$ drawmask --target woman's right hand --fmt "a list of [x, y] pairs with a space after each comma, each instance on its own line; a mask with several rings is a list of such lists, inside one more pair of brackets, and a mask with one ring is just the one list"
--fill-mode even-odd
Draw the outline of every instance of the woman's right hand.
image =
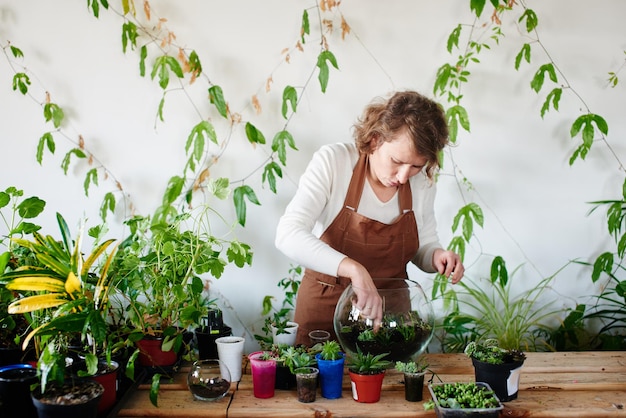
[[373, 321], [373, 327], [375, 332], [378, 330], [382, 322], [383, 312], [382, 300], [375, 285], [371, 276], [364, 266], [352, 259], [346, 257], [341, 262], [338, 269], [338, 275], [341, 277], [346, 277], [351, 280], [352, 286], [357, 298], [356, 307], [365, 317]]

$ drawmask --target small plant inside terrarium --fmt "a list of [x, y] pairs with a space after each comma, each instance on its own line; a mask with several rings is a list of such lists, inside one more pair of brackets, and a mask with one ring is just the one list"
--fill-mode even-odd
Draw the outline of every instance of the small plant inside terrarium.
[[355, 352], [359, 349], [364, 352], [374, 354], [389, 353], [388, 357], [393, 361], [407, 361], [428, 344], [432, 334], [432, 326], [421, 319], [417, 312], [412, 311], [396, 315], [386, 314], [379, 329], [375, 332], [372, 321], [362, 320], [356, 320], [349, 324], [342, 325], [338, 338], [342, 341], [345, 350], [349, 352]]
[[346, 353], [352, 354], [360, 350], [365, 353], [377, 354], [388, 353], [387, 359], [392, 362], [403, 361], [409, 361], [424, 352], [433, 336], [434, 318], [434, 313], [431, 305], [419, 284], [408, 279], [376, 279], [376, 284], [383, 303], [383, 315], [380, 327], [375, 329], [373, 320], [365, 316], [357, 306], [357, 299], [351, 284], [347, 287], [338, 301], [334, 317], [334, 326], [339, 342]]

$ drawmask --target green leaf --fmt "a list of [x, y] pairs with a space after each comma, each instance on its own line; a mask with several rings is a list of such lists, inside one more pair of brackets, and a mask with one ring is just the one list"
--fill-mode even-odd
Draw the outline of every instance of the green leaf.
[[[5, 192], [0, 192], [0, 208], [6, 207], [10, 202], [11, 200], [11, 198], [9, 194]], [[0, 270], [0, 271], [4, 271], [2, 270]]]
[[174, 73], [179, 79], [184, 77], [182, 69], [178, 61], [173, 57], [168, 55], [164, 55], [157, 58], [154, 65], [153, 69], [151, 73], [151, 79], [154, 79], [158, 75], [160, 87], [164, 90], [166, 89], [169, 83], [170, 77], [170, 72]]
[[226, 102], [224, 98], [222, 89], [218, 86], [213, 86], [209, 88], [209, 98], [211, 103], [215, 105], [220, 115], [227, 119], [227, 107]]
[[175, 202], [176, 199], [181, 195], [184, 184], [184, 178], [177, 176], [172, 176], [169, 181], [165, 192], [163, 196], [163, 206], [168, 206]]
[[100, 216], [102, 220], [106, 220], [107, 216], [107, 212], [114, 213], [116, 205], [116, 201], [114, 196], [113, 193], [109, 192], [104, 195], [103, 201], [100, 207]]
[[458, 48], [459, 42], [459, 38], [461, 34], [461, 31], [462, 27], [459, 23], [453, 30], [448, 37], [447, 44], [447, 51], [451, 54], [453, 46]]
[[490, 278], [492, 283], [494, 284], [498, 283], [501, 288], [505, 287], [508, 281], [508, 273], [504, 259], [500, 256], [496, 256], [492, 262], [491, 267], [491, 273]]
[[327, 87], [329, 75], [329, 68], [327, 62], [328, 60], [334, 68], [338, 69], [338, 67], [336, 59], [332, 52], [325, 50], [318, 55], [317, 66], [319, 69], [318, 81], [319, 80], [322, 92], [325, 93]]
[[475, 14], [478, 18], [481, 15], [485, 5], [486, 1], [484, 0], [470, 0], [470, 10], [475, 12]]
[[282, 114], [283, 118], [287, 119], [288, 104], [291, 104], [292, 112], [296, 113], [297, 101], [297, 93], [294, 87], [290, 86], [286, 86], [283, 92], [282, 109]]
[[213, 195], [222, 200], [226, 199], [230, 192], [230, 186], [228, 178], [219, 178], [217, 179], [210, 179], [208, 187]]
[[190, 72], [196, 76], [196, 77], [200, 75], [201, 74], [203, 70], [201, 62], [198, 55], [195, 51], [191, 51], [191, 52], [188, 59], [189, 67]]
[[614, 259], [613, 254], [609, 252], [606, 252], [597, 257], [596, 261], [594, 262], [592, 274], [591, 278], [594, 283], [600, 278], [601, 273], [605, 273], [610, 275], [613, 265]]
[[136, 42], [138, 35], [137, 31], [137, 27], [134, 23], [130, 21], [126, 21], [122, 26], [122, 36], [123, 52], [126, 53], [127, 47], [130, 41], [131, 49], [134, 50], [137, 45]]
[[538, 93], [541, 89], [543, 85], [545, 76], [546, 72], [551, 80], [556, 83], [557, 79], [556, 73], [554, 67], [552, 63], [548, 63], [543, 65], [538, 69], [533, 78], [531, 82], [531, 87], [534, 91]]
[[561, 98], [562, 92], [562, 88], [554, 88], [548, 95], [542, 106], [541, 111], [541, 117], [543, 118], [545, 114], [549, 109], [551, 103], [552, 103], [554, 110], [558, 111], [559, 103]]
[[523, 20], [526, 20], [526, 29], [529, 34], [531, 32], [537, 27], [538, 23], [538, 19], [536, 13], [531, 9], [526, 9], [519, 19], [520, 24]]
[[287, 145], [292, 149], [297, 151], [298, 149], [296, 146], [293, 136], [286, 130], [282, 130], [277, 133], [274, 137], [272, 143], [272, 150], [278, 154], [279, 159], [284, 166], [286, 165], [287, 151]]
[[161, 374], [157, 373], [153, 375], [150, 389], [149, 398], [152, 404], [156, 407], [158, 407], [158, 395], [160, 387], [160, 382]]
[[31, 83], [29, 78], [27, 74], [23, 73], [16, 73], [13, 78], [13, 89], [14, 91], [19, 89], [20, 92], [24, 95], [26, 95], [28, 91], [28, 87]]
[[451, 79], [452, 75], [455, 70], [450, 64], [446, 63], [441, 66], [437, 71], [436, 78], [434, 85], [433, 92], [436, 96], [444, 93], [448, 85], [449, 80]]
[[608, 125], [604, 118], [596, 114], [588, 113], [590, 114], [581, 115], [575, 120], [570, 129], [570, 134], [573, 139], [578, 133], [582, 131], [582, 135], [583, 143], [588, 150], [591, 146], [594, 140], [595, 134], [594, 124], [604, 135], [608, 135]]
[[140, 76], [144, 77], [146, 72], [146, 61], [145, 63], [147, 56], [147, 48], [145, 45], [141, 47], [140, 52], [140, 59], [139, 63], [140, 71]]
[[246, 208], [245, 197], [253, 204], [260, 205], [260, 204], [252, 188], [246, 185], [244, 185], [236, 188], [233, 193], [233, 197], [238, 221], [240, 225], [245, 226], [246, 216]]
[[36, 217], [43, 212], [46, 202], [38, 197], [33, 196], [25, 199], [17, 206], [18, 214], [23, 218], [27, 219], [31, 219]]
[[55, 151], [55, 143], [52, 135], [49, 131], [43, 134], [38, 143], [36, 156], [37, 162], [41, 165], [43, 157], [44, 148], [47, 148], [53, 155]]
[[164, 122], [163, 112], [165, 101], [165, 93], [160, 100], [157, 112], [158, 116], [160, 121]]
[[88, 196], [89, 188], [90, 184], [92, 183], [96, 185], [98, 185], [98, 176], [97, 169], [93, 168], [87, 172], [84, 182], [84, 191], [86, 196]]
[[46, 103], [44, 106], [44, 115], [46, 122], [52, 120], [55, 128], [59, 128], [64, 118], [64, 113], [62, 109], [58, 105], [54, 103]]
[[78, 158], [84, 159], [86, 156], [84, 152], [81, 149], [77, 148], [73, 148], [65, 154], [64, 158], [63, 158], [61, 166], [63, 170], [66, 175], [69, 168], [71, 157], [73, 155], [74, 155]]
[[309, 35], [310, 33], [309, 17], [307, 9], [306, 8], [303, 12], [302, 18], [301, 29], [301, 40], [304, 45], [305, 43], [305, 39], [304, 34]]
[[468, 115], [466, 109], [460, 105], [456, 105], [449, 108], [446, 112], [446, 116], [448, 120], [448, 124], [450, 128], [450, 139], [452, 143], [456, 142], [458, 130], [458, 125], [468, 132], [470, 131], [470, 124]]
[[459, 236], [455, 236], [451, 241], [448, 247], [449, 250], [454, 252], [458, 254], [462, 260], [464, 258], [466, 245], [465, 244], [466, 241], [461, 237]]
[[234, 263], [237, 267], [242, 268], [246, 264], [251, 265], [252, 261], [252, 253], [251, 248], [249, 245], [236, 241], [232, 241], [229, 246], [227, 250], [227, 255], [229, 262]]
[[530, 63], [531, 49], [531, 47], [529, 43], [525, 43], [522, 47], [522, 48], [516, 56], [515, 61], [515, 70], [519, 70], [520, 65], [523, 58], [527, 63]]
[[246, 135], [250, 143], [254, 144], [258, 143], [261, 144], [265, 144], [266, 142], [265, 138], [261, 131], [259, 130], [253, 125], [249, 122], [247, 122], [245, 126], [245, 129]]
[[23, 58], [23, 52], [18, 48], [12, 45], [11, 44], [10, 48], [12, 55], [16, 58]]
[[475, 221], [479, 226], [483, 226], [484, 219], [482, 209], [475, 203], [469, 203], [460, 209], [454, 218], [452, 227], [452, 231], [455, 232], [462, 220], [463, 237], [467, 241], [469, 241], [473, 232], [473, 222]]
[[276, 185], [276, 176], [282, 178], [282, 169], [276, 162], [272, 161], [266, 165], [263, 172], [262, 177], [262, 184], [265, 184], [267, 182], [272, 192], [276, 193], [277, 190]]
[[[203, 120], [193, 127], [191, 132], [187, 139], [185, 146], [185, 150], [189, 155], [188, 166], [193, 170], [195, 170], [195, 164], [201, 162], [206, 146], [206, 141], [209, 140], [217, 145], [217, 137], [213, 126], [209, 121]], [[193, 151], [190, 153], [190, 148]]]

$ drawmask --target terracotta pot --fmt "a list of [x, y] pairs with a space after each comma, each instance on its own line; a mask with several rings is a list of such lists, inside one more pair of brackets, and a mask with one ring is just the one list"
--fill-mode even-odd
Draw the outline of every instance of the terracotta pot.
[[358, 402], [367, 403], [374, 403], [380, 400], [382, 385], [385, 373], [384, 371], [380, 373], [367, 375], [368, 374], [358, 374], [350, 371], [349, 373], [351, 381], [353, 399]]
[[177, 354], [174, 350], [164, 351], [160, 348], [163, 342], [163, 338], [144, 338], [136, 342], [136, 343], [140, 351], [138, 358], [141, 365], [148, 367], [170, 366], [176, 363], [177, 359]]

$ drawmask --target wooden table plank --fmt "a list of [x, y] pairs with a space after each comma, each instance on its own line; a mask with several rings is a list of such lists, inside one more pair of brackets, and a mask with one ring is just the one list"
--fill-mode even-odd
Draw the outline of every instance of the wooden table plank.
[[[242, 381], [232, 385], [230, 393], [224, 399], [214, 402], [195, 401], [187, 388], [185, 379], [189, 368], [184, 366], [172, 380], [163, 382], [159, 398], [159, 408], [152, 406], [148, 397], [149, 385], [143, 384], [122, 406], [119, 417], [226, 417], [230, 418], [269, 417], [288, 418], [307, 417], [379, 417], [384, 418], [435, 417], [434, 411], [424, 411], [424, 402], [431, 398], [428, 389], [424, 387], [424, 401], [420, 402], [407, 402], [404, 398], [403, 374], [393, 369], [387, 371], [383, 384], [383, 391], [380, 402], [369, 404], [359, 403], [352, 399], [350, 379], [345, 369], [342, 398], [333, 400], [323, 399], [318, 389], [316, 402], [310, 403], [299, 403], [296, 391], [276, 390], [274, 397], [269, 399], [254, 399], [249, 366], [244, 356]], [[506, 403], [504, 412], [500, 417], [584, 417], [589, 418], [618, 416], [626, 417], [626, 352], [560, 352], [556, 353], [527, 353], [527, 359], [522, 370], [518, 399]], [[434, 382], [474, 381], [474, 370], [470, 359], [461, 354], [428, 354], [429, 368], [436, 374]]]

